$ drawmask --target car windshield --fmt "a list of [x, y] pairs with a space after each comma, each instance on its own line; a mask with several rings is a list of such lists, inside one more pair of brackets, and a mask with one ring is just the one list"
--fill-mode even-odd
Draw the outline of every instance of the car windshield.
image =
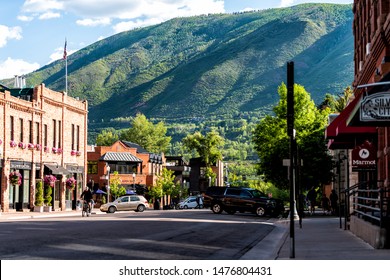
[[252, 197], [258, 198], [265, 197], [265, 194], [260, 191], [256, 190], [257, 189], [253, 189], [248, 191], [254, 196]]

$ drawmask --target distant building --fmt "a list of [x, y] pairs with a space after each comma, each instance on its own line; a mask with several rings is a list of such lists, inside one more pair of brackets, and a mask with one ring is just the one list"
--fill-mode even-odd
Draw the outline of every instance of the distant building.
[[110, 146], [99, 146], [91, 147], [88, 151], [88, 181], [92, 186], [95, 191], [100, 189], [107, 192], [108, 182], [108, 174], [112, 175], [114, 172], [118, 172], [118, 175], [121, 181], [121, 185], [125, 187], [128, 192], [135, 191], [138, 193], [145, 191], [149, 186], [154, 186], [158, 175], [160, 175], [165, 162], [165, 158], [163, 154], [157, 154], [148, 152], [137, 144], [126, 141], [119, 141]]
[[[0, 194], [1, 208], [3, 212], [16, 211], [32, 211], [35, 204], [35, 191], [37, 180], [43, 180], [45, 175], [54, 175], [57, 179], [53, 187], [51, 210], [63, 210], [75, 208], [77, 199], [80, 195], [82, 188], [86, 183], [86, 158], [88, 103], [71, 97], [64, 93], [53, 91], [41, 84], [33, 88], [8, 88], [0, 85], [0, 156], [1, 160], [0, 171], [1, 190]], [[14, 171], [21, 174], [21, 182], [13, 185], [10, 181], [9, 174]], [[68, 189], [65, 184], [66, 178], [74, 177], [77, 181], [77, 186], [73, 189]]]

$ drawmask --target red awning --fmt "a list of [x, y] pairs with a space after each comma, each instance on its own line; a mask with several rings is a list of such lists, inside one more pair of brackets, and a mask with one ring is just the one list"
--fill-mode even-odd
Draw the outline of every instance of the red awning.
[[351, 114], [356, 112], [356, 108], [360, 106], [360, 98], [354, 98], [347, 106], [328, 126], [325, 131], [325, 138], [329, 140], [331, 139], [328, 144], [328, 148], [333, 149], [341, 149], [346, 148], [353, 147], [355, 142], [356, 138], [368, 137], [373, 134], [376, 134], [376, 127], [347, 126], [347, 121]]

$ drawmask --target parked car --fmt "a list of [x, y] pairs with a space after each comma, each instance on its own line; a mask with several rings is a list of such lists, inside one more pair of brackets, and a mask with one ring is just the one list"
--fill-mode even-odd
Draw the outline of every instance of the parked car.
[[[180, 209], [185, 209], [196, 208], [198, 204], [197, 203], [197, 196], [190, 196], [183, 201], [178, 204]], [[200, 208], [203, 208], [203, 200], [200, 196]]]
[[149, 207], [148, 201], [142, 196], [140, 195], [127, 195], [117, 198], [115, 201], [111, 202], [101, 205], [100, 210], [100, 211], [109, 213], [113, 213], [117, 211], [133, 210], [137, 212], [142, 212]]
[[271, 198], [256, 189], [233, 187], [208, 187], [204, 196], [204, 207], [210, 207], [213, 212], [217, 214], [221, 213], [224, 211], [230, 214], [234, 214], [236, 211], [243, 212], [249, 212], [254, 213], [258, 216], [266, 216], [264, 215], [277, 216], [284, 213], [284, 205], [282, 200]]

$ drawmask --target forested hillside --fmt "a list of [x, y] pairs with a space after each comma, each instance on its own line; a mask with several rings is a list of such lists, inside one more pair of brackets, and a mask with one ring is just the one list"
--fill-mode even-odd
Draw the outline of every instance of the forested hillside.
[[[229, 126], [230, 120], [245, 121], [249, 126], [267, 112], [277, 100], [277, 86], [286, 81], [286, 64], [290, 59], [295, 62], [295, 82], [304, 86], [316, 102], [320, 102], [326, 93], [338, 94], [353, 81], [353, 60], [352, 5], [304, 4], [288, 8], [264, 10], [232, 14], [214, 14], [185, 18], [176, 18], [158, 25], [127, 31], [97, 42], [73, 54], [68, 57], [69, 95], [89, 100], [89, 113], [90, 143], [93, 143], [94, 135], [105, 127], [122, 128], [129, 125], [128, 118], [140, 112], [152, 119], [161, 119], [174, 126], [170, 131], [176, 140], [196, 122], [207, 127], [215, 125], [233, 140], [244, 131], [247, 136], [249, 127], [237, 125]], [[55, 62], [27, 75], [27, 83], [32, 86], [44, 82], [47, 87], [60, 91], [65, 90], [65, 64], [63, 60]], [[189, 124], [181, 130], [179, 124]]]

